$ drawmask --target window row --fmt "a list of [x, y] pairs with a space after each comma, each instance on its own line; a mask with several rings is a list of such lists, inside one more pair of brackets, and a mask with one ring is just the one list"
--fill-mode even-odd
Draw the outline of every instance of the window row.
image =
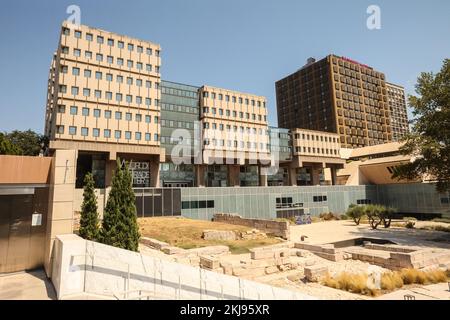
[[[331, 142], [336, 143], [338, 138], [334, 137], [321, 136], [317, 135], [309, 134], [302, 133], [301, 136], [302, 140], [310, 140], [315, 141], [313, 140], [320, 141]], [[294, 137], [296, 138], [294, 139], [300, 139], [300, 135], [299, 133], [295, 133]]]
[[253, 106], [257, 105], [259, 108], [262, 105], [265, 109], [266, 105], [264, 101], [261, 103], [261, 101], [256, 101], [253, 99], [244, 98], [240, 97], [232, 96], [230, 97], [230, 95], [217, 94], [213, 92], [209, 93], [208, 91], [204, 91], [203, 94], [203, 98], [207, 98], [211, 97], [211, 99], [225, 100], [225, 101], [229, 103], [231, 97], [231, 100], [234, 104], [238, 101], [239, 104], [243, 104], [245, 100], [245, 104], [247, 105], [251, 104]]
[[[114, 46], [117, 41], [117, 47], [122, 50], [125, 46], [125, 42], [120, 40], [116, 41], [109, 37], [106, 41], [108, 46]], [[91, 43], [94, 39], [94, 35], [91, 33], [85, 33], [85, 39]], [[96, 37], [96, 42], [99, 44], [105, 44], [105, 37], [98, 35]], [[82, 39], [82, 31], [76, 30], [75, 29], [74, 34], [75, 38]], [[127, 49], [131, 52], [135, 50], [135, 45], [131, 43], [127, 43]], [[137, 53], [144, 53], [144, 47], [137, 44], [136, 49]], [[70, 37], [71, 30], [68, 28], [63, 28], [63, 34]], [[147, 55], [153, 55], [153, 49], [148, 46], [145, 50]], [[158, 56], [160, 55], [160, 51], [155, 49], [155, 55]]]
[[[211, 123], [211, 127], [209, 122], [204, 122], [203, 124], [203, 128], [205, 129], [209, 129], [223, 131], [226, 129], [226, 131], [231, 132], [233, 128], [233, 132], [238, 132], [238, 126], [234, 126], [221, 124], [217, 125], [216, 123]], [[268, 135], [268, 130], [267, 130], [260, 128], [258, 130], [255, 128], [246, 127], [240, 126], [239, 128], [239, 132], [242, 133], [246, 132], [247, 134], [251, 134]]]
[[[134, 118], [136, 122], [142, 122], [143, 120], [147, 123], [152, 123], [152, 116], [148, 115], [134, 114]], [[81, 116], [90, 116], [91, 109], [87, 107], [81, 107]], [[92, 109], [92, 115], [96, 118], [101, 118], [101, 110], [96, 108]], [[109, 110], [104, 110], [103, 115], [105, 119], [111, 119], [113, 112]], [[70, 115], [78, 115], [78, 106], [70, 106]], [[117, 120], [122, 120], [123, 113], [120, 111], [116, 111], [114, 114], [114, 118]], [[58, 113], [66, 113], [66, 105], [58, 105], [57, 110]], [[126, 111], [125, 116], [125, 120], [129, 121], [133, 121], [133, 114]], [[155, 124], [159, 123], [159, 117], [154, 115], [153, 120]]]
[[[204, 145], [213, 145], [214, 147], [221, 146], [221, 147], [225, 147], [225, 143], [226, 141], [226, 146], [230, 148], [239, 148], [243, 149], [246, 148], [252, 150], [270, 150], [270, 145], [268, 144], [252, 142], [248, 141], [245, 144], [245, 141], [230, 140], [218, 139], [210, 139], [206, 138], [203, 142]], [[259, 149], [258, 147], [259, 144]]]
[[[211, 109], [211, 114], [214, 115], [218, 114], [223, 117], [224, 114], [224, 110], [220, 108], [217, 111], [217, 108], [213, 107]], [[251, 119], [255, 121], [258, 119], [258, 121], [262, 121], [263, 118], [265, 122], [266, 120], [266, 116], [258, 115], [257, 115], [253, 113], [251, 115]], [[225, 110], [225, 114], [228, 117], [232, 116], [236, 118], [238, 113], [237, 111], [235, 111]], [[203, 107], [203, 113], [206, 114], [210, 113], [210, 108], [208, 107]], [[243, 119], [244, 117], [244, 112], [239, 112], [239, 117], [239, 118]], [[250, 113], [245, 113], [245, 119], [250, 119]]]
[[[111, 138], [112, 132], [114, 133], [114, 139], [122, 139], [122, 131], [120, 130], [103, 129], [103, 138]], [[151, 133], [144, 133], [144, 135], [140, 132], [134, 132], [134, 139], [138, 141], [142, 140], [142, 137], [144, 137], [145, 141], [152, 141]], [[78, 127], [76, 126], [68, 126], [68, 135], [77, 135]], [[85, 136], [85, 137], [89, 136], [89, 128], [85, 127], [80, 127], [80, 132], [81, 136]], [[100, 137], [101, 132], [101, 128], [92, 128], [92, 137]], [[56, 128], [56, 133], [61, 134], [65, 133], [65, 125], [57, 125]], [[131, 140], [133, 135], [132, 131], [124, 131], [124, 138], [127, 140]], [[158, 141], [159, 136], [156, 132], [153, 136], [153, 141]]]
[[302, 152], [302, 148], [304, 153], [316, 153], [317, 150], [317, 154], [318, 153], [330, 155], [338, 155], [338, 151], [335, 149], [322, 148], [308, 147], [295, 147], [295, 151], [298, 152]]
[[[102, 90], [91, 90], [90, 88], [82, 88], [82, 97], [91, 97], [93, 91], [93, 97], [99, 99], [103, 99], [103, 94]], [[125, 101], [123, 93], [115, 93], [115, 101], [120, 103], [120, 102], [124, 101], [127, 103], [133, 103], [133, 95], [125, 95]], [[139, 105], [144, 103], [148, 106], [152, 105], [152, 98], [146, 97], [144, 100], [142, 96], [135, 96], [135, 103]], [[76, 96], [80, 95], [80, 88], [72, 85], [71, 90], [71, 95]], [[107, 90], [104, 94], [104, 98], [109, 101], [113, 99], [113, 93]], [[63, 93], [63, 94], [67, 93], [67, 85], [59, 85], [59, 92]], [[154, 99], [154, 106], [159, 106], [159, 99]]]
[[[124, 83], [124, 78], [129, 86], [134, 84], [139, 87], [143, 86], [144, 82], [142, 79], [130, 77], [125, 77], [121, 75], [116, 75], [116, 83]], [[114, 75], [110, 73], [105, 73], [105, 77], [102, 71], [94, 71], [95, 79], [100, 80], [104, 79], [109, 82], [112, 82], [114, 79]], [[93, 73], [91, 69], [83, 69], [83, 76], [86, 78], [91, 78]], [[76, 76], [80, 76], [81, 72], [80, 68], [76, 67], [72, 67], [72, 75]], [[60, 69], [60, 73], [67, 74], [68, 72], [68, 66], [62, 65]], [[146, 80], [145, 85], [146, 88], [152, 88], [152, 81]], [[155, 82], [155, 88], [159, 90], [160, 82]]]
[[[127, 58], [126, 63], [127, 68], [134, 68], [134, 65], [137, 70], [144, 70], [144, 64], [141, 62], [136, 62]], [[95, 60], [99, 62], [104, 62], [104, 55], [96, 52]], [[125, 60], [122, 58], [116, 58], [116, 64], [119, 66], [125, 66]], [[90, 60], [93, 59], [93, 52], [85, 50], [85, 58]], [[74, 47], [73, 52], [74, 57], [81, 57], [81, 50]], [[114, 57], [107, 54], [106, 59], [107, 64], [114, 64]], [[148, 73], [153, 71], [153, 64], [145, 64], [145, 69]], [[63, 45], [62, 50], [62, 54], [69, 54], [69, 48], [64, 46]], [[157, 74], [161, 71], [159, 66], [155, 66], [154, 70]]]

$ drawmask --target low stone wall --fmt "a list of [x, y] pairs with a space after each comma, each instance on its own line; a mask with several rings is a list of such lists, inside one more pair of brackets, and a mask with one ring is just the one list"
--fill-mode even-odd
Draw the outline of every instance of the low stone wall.
[[[84, 294], [89, 294], [111, 299], [120, 299], [139, 298], [139, 294], [147, 295], [153, 299], [206, 300], [204, 299], [261, 300], [283, 299], [285, 300], [316, 299], [316, 298], [299, 292], [275, 287], [201, 269], [160, 259], [82, 239], [75, 235], [64, 235], [56, 237], [54, 252], [52, 279], [58, 299], [77, 297]], [[210, 267], [216, 266], [211, 262]]]
[[257, 229], [267, 234], [279, 237], [288, 240], [290, 239], [290, 230], [289, 223], [285, 221], [278, 221], [259, 219], [247, 218], [243, 218], [236, 214], [226, 214], [220, 213], [213, 216], [213, 221], [218, 222], [237, 225], [245, 226]]

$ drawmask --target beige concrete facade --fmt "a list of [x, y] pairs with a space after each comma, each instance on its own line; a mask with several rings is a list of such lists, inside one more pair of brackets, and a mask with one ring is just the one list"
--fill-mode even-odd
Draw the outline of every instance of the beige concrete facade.
[[403, 87], [398, 85], [386, 82], [387, 93], [388, 97], [388, 103], [390, 110], [390, 118], [392, 130], [392, 136], [394, 141], [399, 141], [403, 136], [409, 132], [408, 120], [406, 102], [405, 95], [405, 91]]
[[63, 22], [59, 44], [50, 72], [49, 89], [49, 100], [46, 117], [46, 134], [53, 140], [63, 140], [151, 146], [159, 147], [159, 124], [160, 76], [159, 69], [161, 64], [160, 45], [85, 26], [74, 26]]
[[268, 161], [269, 157], [269, 142], [267, 116], [266, 98], [265, 97], [219, 88], [208, 86], [204, 86], [200, 88], [200, 118], [203, 131], [203, 145], [204, 159], [224, 158], [227, 159], [238, 159], [238, 164], [245, 164], [245, 160], [251, 159]]

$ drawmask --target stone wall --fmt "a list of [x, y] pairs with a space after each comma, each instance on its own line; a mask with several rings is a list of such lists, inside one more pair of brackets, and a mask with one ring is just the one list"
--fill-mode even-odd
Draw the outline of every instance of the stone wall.
[[245, 226], [257, 229], [267, 234], [280, 237], [289, 241], [290, 237], [290, 230], [289, 223], [285, 221], [278, 221], [259, 219], [247, 218], [243, 218], [236, 214], [229, 214], [219, 213], [214, 215], [213, 221], [218, 222], [237, 225]]

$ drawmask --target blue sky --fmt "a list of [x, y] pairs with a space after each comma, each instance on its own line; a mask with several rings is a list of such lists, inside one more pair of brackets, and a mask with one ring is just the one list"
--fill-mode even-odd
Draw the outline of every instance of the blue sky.
[[[277, 125], [274, 82], [301, 67], [308, 57], [322, 58], [330, 53], [342, 55], [372, 66], [386, 74], [387, 80], [405, 86], [408, 93], [413, 93], [416, 77], [423, 71], [438, 71], [444, 58], [448, 58], [450, 51], [450, 0], [413, 1], [349, 0], [345, 1], [257, 0], [176, 0], [118, 1], [110, 0], [82, 1], [46, 0], [36, 1], [11, 0], [2, 2], [0, 17], [1, 50], [0, 105], [0, 131], [32, 129], [43, 132], [48, 70], [52, 54], [57, 46], [60, 23], [67, 18], [66, 9], [68, 5], [75, 4], [81, 7], [81, 23], [95, 27], [159, 43], [162, 47], [162, 79], [197, 85], [207, 84], [266, 96], [268, 100], [270, 124]], [[381, 30], [370, 30], [366, 28], [367, 6], [375, 4], [381, 8]]]

